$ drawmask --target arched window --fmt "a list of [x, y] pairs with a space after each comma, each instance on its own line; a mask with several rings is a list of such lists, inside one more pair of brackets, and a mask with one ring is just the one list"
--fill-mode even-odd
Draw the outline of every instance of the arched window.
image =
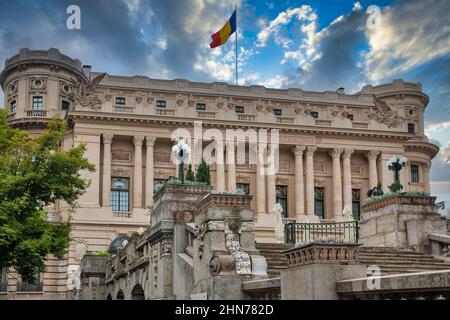
[[131, 293], [131, 300], [145, 300], [145, 294], [143, 289], [141, 285], [140, 284], [136, 284], [133, 289]]
[[124, 300], [124, 294], [122, 290], [119, 290], [118, 294], [117, 292], [116, 300]]

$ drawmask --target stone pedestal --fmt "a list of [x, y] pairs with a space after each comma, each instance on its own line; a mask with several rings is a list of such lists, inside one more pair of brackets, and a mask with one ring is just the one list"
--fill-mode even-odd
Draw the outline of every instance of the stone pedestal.
[[105, 284], [106, 264], [109, 256], [84, 256], [81, 263], [80, 290], [78, 294], [78, 300], [105, 300]]
[[254, 213], [250, 208], [251, 196], [231, 194], [212, 194], [208, 195], [197, 204], [197, 211], [194, 218], [196, 229], [193, 254], [194, 278], [195, 286], [191, 294], [206, 294], [207, 299], [217, 300], [244, 299], [245, 295], [242, 289], [242, 279], [248, 279], [267, 278], [267, 265], [264, 257], [259, 255], [259, 251], [255, 248], [254, 225]]
[[360, 224], [360, 240], [365, 246], [382, 247], [390, 247], [407, 249], [411, 249], [420, 252], [430, 252], [430, 245], [428, 237], [428, 233], [434, 233], [447, 234], [446, 220], [439, 215], [435, 204], [435, 197], [395, 195], [362, 206], [362, 212]]
[[357, 262], [357, 245], [343, 244], [333, 244], [314, 243], [297, 247], [285, 252], [288, 259], [288, 267], [281, 272], [281, 300], [338, 300], [339, 297], [336, 291], [336, 283], [342, 280], [362, 277], [366, 275], [366, 267]]

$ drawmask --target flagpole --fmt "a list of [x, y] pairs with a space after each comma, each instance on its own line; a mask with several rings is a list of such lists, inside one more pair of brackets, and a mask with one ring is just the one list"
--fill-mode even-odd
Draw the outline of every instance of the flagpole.
[[235, 69], [236, 85], [238, 85], [238, 26], [237, 21], [238, 17], [237, 10], [237, 2], [235, 2], [236, 21], [236, 25], [235, 40]]

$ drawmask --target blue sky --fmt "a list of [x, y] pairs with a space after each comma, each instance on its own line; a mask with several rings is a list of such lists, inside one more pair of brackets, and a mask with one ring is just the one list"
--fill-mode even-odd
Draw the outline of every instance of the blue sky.
[[[350, 93], [358, 91], [365, 83], [378, 84], [402, 77], [405, 81], [421, 82], [424, 90], [431, 98], [425, 117], [427, 134], [441, 149], [439, 155], [434, 159], [431, 173], [432, 191], [441, 199], [450, 200], [450, 48], [450, 0], [393, 0], [378, 1], [316, 0], [304, 1], [282, 0], [238, 0], [240, 84], [260, 84], [270, 87], [299, 87], [306, 90], [324, 91], [343, 87]], [[140, 74], [155, 78], [183, 78], [195, 81], [217, 81], [234, 82], [234, 39], [214, 50], [209, 49], [210, 36], [224, 24], [234, 9], [235, 0], [36, 0], [0, 0], [0, 57], [2, 61], [25, 47], [40, 49], [55, 47], [99, 71], [124, 75]], [[66, 7], [75, 3], [81, 7], [81, 30], [67, 30], [66, 25]], [[381, 17], [373, 30], [367, 27], [368, 14], [367, 9], [371, 4], [380, 7]]]

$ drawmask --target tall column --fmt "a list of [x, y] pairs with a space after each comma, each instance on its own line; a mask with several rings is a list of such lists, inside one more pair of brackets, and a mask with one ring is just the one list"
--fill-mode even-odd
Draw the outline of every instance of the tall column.
[[342, 186], [341, 169], [340, 158], [343, 151], [341, 148], [335, 148], [328, 154], [332, 157], [333, 167], [332, 171], [333, 173], [333, 215], [335, 219], [340, 219], [342, 215]]
[[144, 138], [143, 136], [136, 136], [132, 139], [135, 146], [134, 163], [134, 208], [142, 208], [142, 151], [142, 146]]
[[377, 186], [378, 182], [377, 171], [377, 158], [380, 153], [380, 151], [376, 150], [370, 150], [366, 155], [367, 160], [368, 158], [369, 170], [369, 189], [371, 189]]
[[146, 194], [145, 201], [147, 207], [153, 204], [154, 182], [154, 146], [156, 141], [156, 137], [150, 136], [146, 136], [146, 173], [145, 178]]
[[275, 214], [274, 208], [275, 203], [276, 205], [276, 181], [275, 181], [277, 170], [277, 164], [275, 163], [279, 157], [276, 157], [277, 147], [272, 144], [269, 144], [268, 156], [270, 161], [268, 170], [267, 175], [267, 210], [269, 214]]
[[264, 153], [267, 146], [264, 144], [258, 144], [256, 164], [256, 202], [256, 211], [258, 215], [265, 213], [265, 184]]
[[219, 192], [224, 192], [225, 190], [225, 183], [224, 162], [224, 146], [223, 141], [219, 140], [216, 143], [216, 191]]
[[351, 157], [354, 151], [353, 149], [349, 148], [345, 148], [342, 155], [343, 159], [343, 207], [348, 206], [351, 212], [352, 210], [352, 193], [351, 170]]
[[227, 188], [229, 192], [234, 192], [236, 189], [236, 176], [235, 155], [235, 146], [234, 141], [229, 141], [228, 140], [226, 149], [227, 153], [227, 160], [228, 188]]
[[103, 134], [102, 138], [103, 142], [103, 175], [102, 198], [102, 203], [104, 207], [110, 207], [110, 203], [111, 181], [111, 146], [113, 138], [113, 134]]
[[297, 220], [304, 220], [305, 211], [304, 208], [304, 192], [303, 169], [303, 153], [306, 149], [306, 146], [296, 146], [292, 151], [295, 156], [295, 202], [296, 216]]
[[314, 192], [314, 170], [313, 159], [314, 153], [318, 148], [314, 146], [307, 146], [306, 153], [306, 210], [306, 214], [311, 218], [315, 218], [314, 205], [315, 201]]

